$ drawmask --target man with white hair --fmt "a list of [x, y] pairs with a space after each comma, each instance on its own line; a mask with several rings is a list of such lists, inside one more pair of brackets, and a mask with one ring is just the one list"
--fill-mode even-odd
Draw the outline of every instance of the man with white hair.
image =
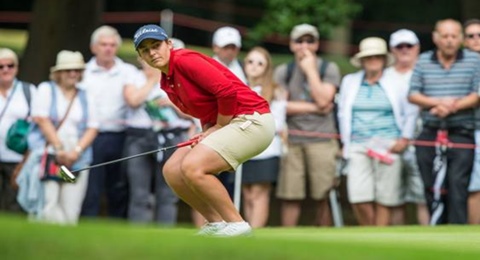
[[[91, 51], [95, 56], [86, 64], [82, 86], [95, 98], [100, 124], [99, 133], [93, 144], [93, 158], [92, 165], [120, 158], [122, 154], [125, 138], [125, 119], [128, 106], [124, 98], [123, 92], [126, 87], [135, 84], [137, 69], [132, 65], [126, 63], [116, 56], [118, 49], [123, 41], [115, 28], [108, 26], [101, 26], [93, 32], [90, 45]], [[127, 213], [128, 193], [128, 186], [126, 182], [125, 172], [121, 169], [121, 164], [112, 164], [104, 167], [95, 168], [90, 171], [87, 191], [82, 210], [82, 215], [91, 217], [98, 216], [100, 209], [100, 203], [104, 191], [108, 200], [108, 215], [117, 218], [125, 218]]]
[[[420, 51], [420, 41], [413, 31], [406, 29], [401, 29], [391, 33], [389, 43], [390, 50], [395, 59], [395, 63], [390, 67], [386, 69], [385, 73], [389, 75], [403, 88], [401, 92], [407, 98], [409, 87], [410, 79]], [[424, 225], [428, 224], [429, 217], [424, 196], [423, 184], [421, 179], [420, 174], [416, 160], [415, 151], [415, 147], [411, 144], [403, 154], [403, 181], [402, 185], [405, 203], [414, 203], [417, 207], [417, 220], [419, 224]], [[392, 224], [405, 224], [405, 204], [398, 207], [394, 207], [392, 211]]]

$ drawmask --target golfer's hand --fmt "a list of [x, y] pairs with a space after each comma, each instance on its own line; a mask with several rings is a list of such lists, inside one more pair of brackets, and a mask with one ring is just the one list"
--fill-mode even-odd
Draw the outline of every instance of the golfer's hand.
[[211, 127], [210, 127], [203, 132], [196, 135], [191, 138], [197, 140], [190, 146], [194, 147], [199, 143], [205, 138], [212, 133], [217, 130], [223, 127], [217, 124]]

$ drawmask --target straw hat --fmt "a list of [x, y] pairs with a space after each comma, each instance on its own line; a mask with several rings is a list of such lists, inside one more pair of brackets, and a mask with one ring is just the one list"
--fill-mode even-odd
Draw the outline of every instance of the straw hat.
[[57, 55], [56, 61], [56, 65], [50, 68], [51, 73], [61, 70], [78, 69], [85, 69], [85, 63], [83, 57], [83, 55], [79, 52], [74, 52], [65, 50], [61, 50]]
[[385, 55], [387, 59], [386, 67], [392, 65], [394, 61], [394, 57], [388, 52], [386, 41], [382, 39], [377, 37], [370, 37], [362, 40], [359, 47], [360, 51], [351, 58], [350, 61], [351, 64], [356, 67], [361, 67], [361, 59], [370, 56]]

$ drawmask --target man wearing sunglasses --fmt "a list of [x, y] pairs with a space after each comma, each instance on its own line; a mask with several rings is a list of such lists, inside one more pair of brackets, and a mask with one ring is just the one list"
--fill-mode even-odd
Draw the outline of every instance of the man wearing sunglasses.
[[337, 131], [333, 109], [333, 100], [340, 82], [340, 72], [338, 66], [332, 62], [327, 62], [316, 55], [319, 48], [319, 34], [317, 28], [308, 24], [301, 24], [294, 27], [290, 35], [290, 49], [294, 55], [294, 61], [277, 67], [274, 73], [274, 80], [288, 91], [287, 114], [287, 124], [289, 130], [303, 131], [317, 136], [310, 136], [289, 134], [288, 152], [283, 159], [277, 189], [277, 197], [282, 200], [281, 216], [282, 215], [282, 226], [296, 226], [301, 212], [301, 203], [306, 197], [306, 183], [310, 184], [310, 197], [315, 201], [317, 208], [317, 216], [314, 224], [325, 225], [331, 225], [331, 219], [327, 196], [329, 190], [333, 188], [335, 179], [336, 161], [335, 156], [338, 150], [338, 142], [334, 139]]
[[[480, 224], [480, 147], [479, 149], [480, 141], [480, 108], [477, 107], [476, 111], [475, 126], [475, 138], [476, 144], [474, 164], [468, 190], [469, 191], [468, 204], [468, 218], [469, 224]], [[480, 53], [480, 19], [469, 19], [464, 24], [464, 31], [465, 37], [464, 42], [464, 46], [472, 51]]]
[[[397, 82], [402, 82], [401, 86], [403, 87], [400, 93], [406, 97], [408, 93], [410, 79], [420, 52], [420, 43], [418, 38], [413, 31], [406, 29], [401, 29], [391, 33], [389, 42], [390, 50], [395, 59], [395, 63], [390, 67], [386, 69], [385, 73], [390, 75]], [[414, 146], [410, 145], [403, 154], [403, 181], [402, 186], [405, 203], [412, 203], [416, 204], [417, 216], [418, 223], [422, 225], [427, 225], [429, 220], [428, 210], [425, 201], [423, 185], [417, 165]], [[405, 224], [405, 204], [393, 209], [392, 214], [392, 224], [397, 225]]]

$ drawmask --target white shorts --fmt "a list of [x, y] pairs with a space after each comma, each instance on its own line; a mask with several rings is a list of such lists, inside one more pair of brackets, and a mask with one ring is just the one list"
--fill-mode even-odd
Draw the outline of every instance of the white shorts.
[[392, 154], [393, 164], [389, 165], [378, 162], [367, 155], [365, 146], [358, 144], [351, 144], [349, 149], [347, 183], [348, 198], [350, 203], [358, 203], [375, 202], [384, 206], [392, 207], [400, 205], [404, 203], [402, 196], [402, 160], [398, 154]]

